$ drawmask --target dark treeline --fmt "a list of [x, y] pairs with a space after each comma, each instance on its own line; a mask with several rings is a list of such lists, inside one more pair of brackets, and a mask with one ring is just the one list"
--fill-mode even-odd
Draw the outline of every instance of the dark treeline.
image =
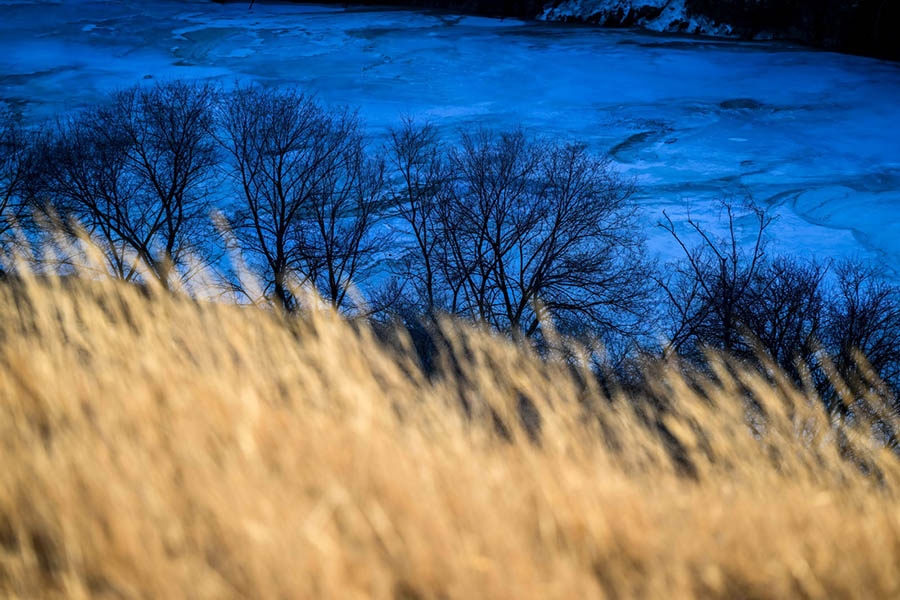
[[831, 50], [872, 56], [900, 61], [900, 39], [896, 34], [900, 24], [900, 4], [894, 0], [688, 0], [687, 6], [697, 13], [734, 26], [738, 32], [750, 37], [763, 33], [770, 33], [778, 37], [795, 40]]
[[[199, 272], [219, 272], [229, 292], [257, 300], [255, 291], [223, 257], [227, 248], [238, 247], [267, 300], [289, 312], [300, 310], [308, 287], [349, 316], [406, 325], [427, 364], [434, 339], [434, 318], [447, 314], [474, 320], [544, 349], [561, 333], [588, 343], [601, 342], [608, 351], [598, 367], [627, 378], [646, 357], [672, 356], [701, 369], [711, 348], [761, 367], [774, 363], [797, 383], [815, 388], [832, 411], [848, 411], [858, 396], [876, 391], [895, 398], [900, 385], [900, 289], [860, 262], [825, 263], [767, 252], [766, 241], [772, 218], [761, 208], [723, 203], [724, 235], [716, 235], [691, 218], [679, 227], [664, 214], [659, 221], [683, 259], [661, 266], [650, 260], [643, 244], [631, 183], [604, 157], [580, 144], [531, 136], [522, 131], [464, 130], [450, 141], [430, 125], [406, 119], [381, 144], [370, 141], [353, 110], [327, 108], [297, 90], [242, 87], [228, 92], [205, 83], [172, 82], [117, 92], [105, 103], [36, 127], [26, 127], [7, 113], [0, 120], [0, 242], [7, 253], [50, 246], [47, 235], [76, 236], [82, 227], [102, 250], [110, 274], [134, 283], [151, 278], [168, 287]], [[66, 255], [38, 252], [33, 269], [66, 272]], [[740, 243], [735, 221], [749, 217], [755, 224], [751, 244]], [[214, 226], [213, 211], [225, 218]], [[366, 295], [361, 303], [354, 284]]]
[[[900, 36], [895, 35], [900, 28], [900, 3], [891, 0], [686, 0], [686, 8], [689, 14], [706, 16], [717, 22], [730, 25], [737, 34], [748, 39], [761, 35], [793, 40], [830, 50], [900, 60]], [[380, 0], [359, 0], [349, 3], [344, 0], [326, 0], [326, 3], [349, 4], [399, 5], [448, 9], [492, 16], [505, 16], [523, 18], [536, 18], [548, 6], [558, 5], [560, 1], [526, 0], [396, 0], [387, 3]], [[663, 5], [646, 5], [636, 2], [636, 10], [624, 11], [621, 19], [605, 25], [633, 26], [636, 14], [651, 18], [663, 10]]]

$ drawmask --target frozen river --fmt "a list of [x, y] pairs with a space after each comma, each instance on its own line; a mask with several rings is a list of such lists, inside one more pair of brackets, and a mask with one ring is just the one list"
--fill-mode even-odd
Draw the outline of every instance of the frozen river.
[[153, 78], [214, 78], [230, 83], [237, 79], [302, 86], [329, 103], [358, 105], [372, 133], [378, 135], [405, 114], [431, 120], [451, 132], [463, 124], [510, 128], [520, 123], [534, 132], [576, 138], [612, 155], [621, 167], [636, 178], [652, 246], [665, 251], [664, 237], [652, 226], [665, 208], [676, 219], [688, 213], [713, 220], [715, 198], [752, 199], [772, 207], [779, 218], [775, 227], [777, 246], [822, 258], [855, 255], [879, 259], [891, 277], [900, 273], [900, 64], [809, 50], [782, 44], [740, 43], [602, 29], [397, 10], [354, 10], [283, 4], [218, 4], [205, 0], [26, 1], [0, 0], [0, 99], [36, 119], [96, 101], [110, 90]]

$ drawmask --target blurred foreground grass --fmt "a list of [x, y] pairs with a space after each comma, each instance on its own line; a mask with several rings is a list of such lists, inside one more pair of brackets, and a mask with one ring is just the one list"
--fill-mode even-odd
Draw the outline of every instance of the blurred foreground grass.
[[[0, 594], [13, 597], [206, 598], [766, 598], [867, 598], [900, 596], [900, 471], [895, 454], [881, 445], [862, 415], [846, 423], [826, 415], [817, 399], [770, 374], [767, 378], [720, 363], [717, 378], [687, 381], [674, 364], [649, 365], [646, 391], [603, 393], [575, 358], [540, 360], [532, 351], [475, 328], [447, 322], [443, 331], [450, 344], [437, 375], [425, 377], [402, 342], [387, 347], [366, 327], [351, 325], [325, 309], [289, 319], [267, 309], [194, 301], [185, 297], [111, 282], [29, 277], [0, 285]], [[527, 432], [519, 416], [528, 406]]]

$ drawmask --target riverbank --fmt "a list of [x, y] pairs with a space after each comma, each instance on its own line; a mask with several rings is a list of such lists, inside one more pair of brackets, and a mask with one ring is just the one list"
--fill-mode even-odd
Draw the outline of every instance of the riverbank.
[[[900, 38], [894, 34], [900, 27], [900, 4], [882, 0], [862, 0], [852, 3], [841, 0], [796, 0], [792, 2], [777, 2], [769, 0], [554, 0], [547, 2], [537, 0], [394, 0], [388, 4], [429, 8], [451, 9], [481, 15], [595, 24], [610, 27], [636, 27], [658, 32], [685, 33], [750, 40], [780, 40], [793, 41], [828, 50], [900, 61]], [[359, 0], [350, 4], [386, 5], [384, 1]], [[344, 1], [325, 1], [326, 3], [347, 5]]]

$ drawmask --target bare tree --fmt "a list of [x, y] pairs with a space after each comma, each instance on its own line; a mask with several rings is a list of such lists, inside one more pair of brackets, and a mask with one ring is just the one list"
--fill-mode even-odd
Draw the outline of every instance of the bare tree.
[[831, 353], [837, 372], [846, 383], [857, 392], [871, 385], [870, 378], [861, 369], [858, 358], [863, 357], [877, 376], [890, 387], [895, 397], [900, 389], [900, 287], [884, 280], [875, 268], [852, 261], [844, 261], [836, 267], [837, 281], [824, 314], [826, 347]]
[[0, 110], [0, 249], [6, 249], [16, 241], [15, 228], [23, 226], [30, 216], [30, 200], [37, 161], [34, 146], [31, 141], [31, 134], [10, 111]]
[[696, 356], [702, 345], [708, 345], [733, 353], [746, 353], [746, 341], [742, 332], [741, 309], [748, 302], [753, 284], [757, 280], [765, 258], [765, 233], [773, 219], [761, 209], [752, 205], [747, 208], [756, 225], [753, 241], [749, 249], [738, 242], [738, 234], [735, 223], [735, 208], [729, 203], [723, 203], [727, 224], [726, 237], [718, 237], [709, 233], [691, 216], [686, 223], [700, 239], [699, 245], [690, 248], [666, 212], [660, 226], [670, 233], [684, 255], [684, 259], [669, 266], [671, 275], [658, 281], [668, 301], [666, 307], [669, 326], [667, 352]]
[[140, 260], [158, 281], [167, 286], [171, 277], [186, 267], [188, 256], [198, 256], [209, 250], [211, 195], [210, 177], [216, 164], [215, 142], [211, 134], [215, 89], [206, 84], [176, 82], [145, 88], [134, 88], [114, 94], [110, 103], [83, 112], [60, 123], [45, 149], [43, 172], [48, 200], [48, 212], [64, 225], [75, 220], [104, 245], [112, 272], [125, 280], [138, 277]]
[[415, 296], [424, 306], [425, 313], [429, 314], [440, 305], [444, 304], [441, 299], [442, 263], [438, 255], [442, 251], [440, 224], [437, 211], [444, 196], [447, 192], [450, 175], [436, 129], [430, 124], [419, 126], [410, 119], [405, 119], [400, 127], [390, 131], [391, 140], [387, 152], [391, 167], [400, 182], [394, 196], [394, 203], [398, 214], [405, 224], [411, 237], [408, 251], [402, 259], [402, 275], [414, 289]]
[[755, 274], [745, 301], [738, 306], [738, 311], [743, 333], [751, 339], [752, 343], [767, 354], [789, 375], [798, 382], [801, 377], [800, 368], [815, 368], [826, 316], [826, 294], [824, 282], [829, 270], [827, 266], [811, 261], [803, 261], [795, 258], [781, 256], [766, 260]]
[[630, 184], [619, 177], [606, 158], [593, 156], [583, 146], [530, 140], [522, 132], [498, 133], [480, 131], [463, 134], [459, 147], [450, 151], [448, 161], [453, 174], [447, 191], [439, 196], [435, 212], [440, 239], [437, 254], [450, 310], [470, 315], [498, 328], [532, 336], [539, 334], [543, 317], [551, 317], [565, 332], [634, 332], [640, 324], [640, 308], [648, 293], [642, 242], [636, 231]]
[[[350, 286], [365, 281], [377, 266], [381, 255], [386, 252], [389, 239], [386, 230], [377, 227], [387, 200], [384, 178], [384, 162], [368, 155], [356, 120], [345, 115], [332, 121], [332, 128], [324, 134], [330, 136], [338, 150], [324, 166], [321, 181], [309, 199], [308, 210], [303, 213], [302, 226], [298, 231], [303, 260], [303, 273], [316, 289], [338, 309], [347, 303]], [[369, 305], [368, 310], [380, 310], [382, 306]]]
[[728, 234], [723, 239], [708, 234], [693, 218], [687, 224], [701, 238], [697, 247], [689, 247], [668, 216], [662, 226], [671, 233], [686, 257], [672, 267], [672, 275], [659, 283], [665, 296], [670, 345], [665, 350], [702, 362], [704, 347], [711, 347], [753, 362], [763, 353], [797, 382], [811, 381], [829, 410], [872, 411], [872, 397], [897, 403], [900, 380], [900, 287], [882, 279], [877, 269], [852, 261], [841, 262], [832, 273], [831, 266], [792, 257], [768, 257], [765, 253], [765, 232], [772, 220], [759, 208], [748, 209], [757, 224], [750, 247], [738, 243], [735, 223], [736, 211], [726, 204]]
[[327, 111], [312, 99], [295, 90], [273, 90], [254, 86], [237, 89], [222, 110], [223, 143], [229, 155], [238, 196], [233, 216], [235, 233], [244, 250], [250, 253], [263, 276], [268, 290], [285, 309], [292, 310], [298, 304], [292, 290], [292, 280], [312, 285], [338, 308], [345, 305], [350, 284], [373, 269], [383, 248], [379, 241], [375, 225], [383, 202], [383, 166], [366, 152], [359, 122], [355, 114], [347, 111]]
[[438, 208], [442, 234], [442, 252], [443, 268], [452, 291], [450, 303], [451, 310], [467, 313], [500, 329], [519, 329], [522, 312], [515, 314], [520, 303], [513, 296], [509, 277], [515, 277], [515, 249], [524, 234], [538, 223], [536, 199], [540, 198], [538, 176], [542, 157], [539, 146], [530, 143], [521, 132], [497, 134], [483, 130], [473, 133], [463, 133], [460, 147], [452, 150], [449, 158], [453, 171], [453, 184]]
[[517, 249], [523, 277], [516, 282], [521, 306], [526, 298], [539, 300], [555, 319], [572, 331], [577, 327], [601, 328], [631, 335], [641, 331], [648, 322], [645, 310], [649, 292], [648, 277], [651, 267], [646, 261], [643, 243], [636, 220], [637, 205], [632, 201], [633, 186], [618, 174], [607, 157], [591, 155], [583, 145], [552, 144], [542, 164], [541, 175], [545, 185], [538, 211], [539, 225], [522, 237]]
[[755, 360], [764, 353], [796, 381], [800, 380], [803, 369], [817, 369], [826, 311], [826, 278], [829, 266], [785, 256], [769, 257], [765, 252], [767, 230], [773, 219], [761, 209], [751, 205], [745, 211], [755, 224], [749, 245], [740, 243], [736, 225], [737, 212], [732, 205], [724, 203], [727, 232], [724, 237], [713, 236], [691, 217], [686, 223], [700, 240], [695, 247], [689, 247], [669, 217], [660, 225], [669, 232], [685, 255], [681, 261], [671, 265], [669, 278], [659, 280], [666, 301], [669, 346], [664, 350], [699, 360], [705, 347], [715, 348], [747, 360]]
[[243, 250], [250, 253], [266, 282], [267, 288], [285, 308], [292, 308], [294, 300], [290, 290], [290, 274], [300, 268], [302, 252], [296, 232], [308, 196], [315, 185], [313, 166], [324, 160], [320, 155], [327, 152], [316, 134], [321, 127], [320, 109], [310, 99], [296, 92], [282, 93], [252, 87], [235, 90], [222, 110], [223, 141], [232, 163], [234, 177], [239, 193], [233, 217], [235, 232]]

